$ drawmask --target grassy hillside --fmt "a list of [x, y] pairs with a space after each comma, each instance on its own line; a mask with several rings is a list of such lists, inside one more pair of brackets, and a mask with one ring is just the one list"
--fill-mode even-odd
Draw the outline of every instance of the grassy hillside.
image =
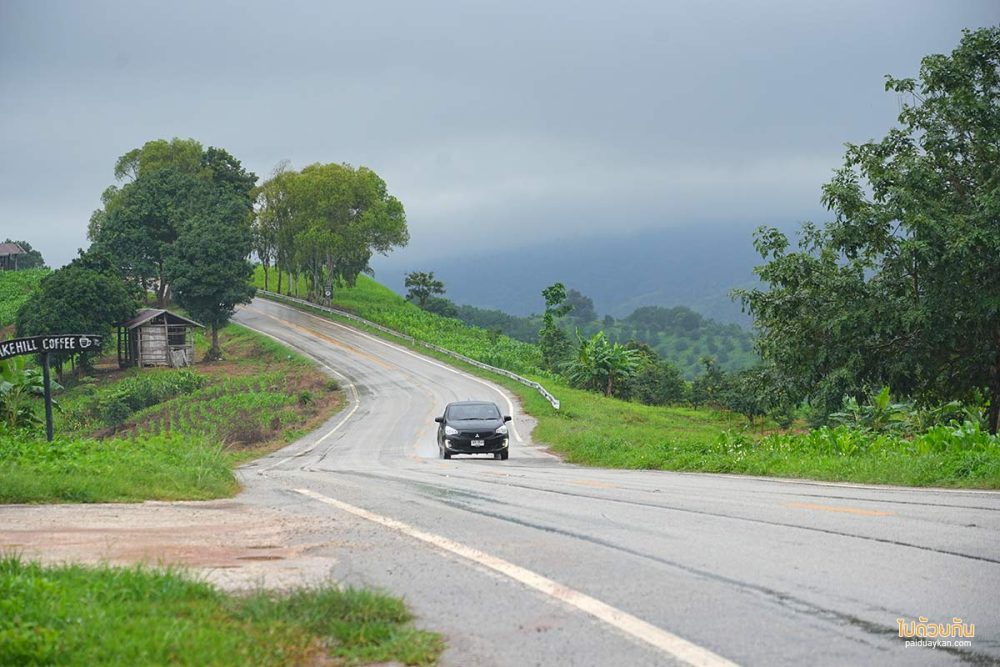
[[[198, 363], [193, 369], [125, 369], [105, 365], [88, 378], [66, 380], [67, 390], [55, 394], [61, 408], [55, 415], [56, 441], [48, 443], [41, 429], [8, 431], [0, 425], [0, 502], [93, 502], [219, 498], [232, 495], [239, 489], [231, 467], [294, 440], [332, 415], [343, 403], [336, 385], [309, 361], [270, 340], [240, 327], [230, 326], [221, 332], [224, 362]], [[198, 337], [199, 358], [206, 346], [203, 336]]]
[[[520, 373], [537, 372], [541, 356], [535, 346], [481, 329], [468, 327], [458, 320], [443, 318], [423, 310], [363, 274], [354, 288], [338, 288], [334, 290], [334, 305], [370, 320], [414, 337], [446, 348], [491, 365], [505, 368]], [[254, 280], [257, 288], [263, 288], [263, 270], [257, 266]], [[308, 290], [303, 282], [299, 285], [298, 294], [304, 298]], [[272, 275], [270, 280], [272, 289], [276, 289], [276, 278]]]
[[[485, 376], [518, 394], [526, 411], [539, 420], [533, 437], [573, 463], [611, 467], [735, 473], [871, 483], [1000, 488], [1000, 439], [980, 432], [944, 427], [914, 438], [890, 437], [845, 428], [800, 432], [763, 431], [738, 415], [706, 409], [644, 406], [570, 388], [558, 380], [523, 369], [538, 353], [503, 336], [494, 336], [497, 347], [521, 351], [516, 363], [510, 366], [490, 360], [489, 333], [422, 311], [372, 280], [364, 277], [356, 287], [336, 290], [334, 304], [376, 322], [482, 360], [517, 371], [543, 383], [563, 404], [557, 412], [536, 392], [501, 376]], [[484, 374], [471, 366], [468, 372]]]
[[20, 307], [31, 295], [41, 281], [50, 271], [45, 268], [39, 268], [19, 271], [0, 271], [0, 329], [14, 323], [17, 311]]

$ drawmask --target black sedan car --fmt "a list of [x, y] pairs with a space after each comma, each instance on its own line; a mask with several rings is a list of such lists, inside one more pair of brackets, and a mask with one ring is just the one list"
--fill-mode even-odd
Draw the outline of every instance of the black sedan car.
[[506, 460], [509, 455], [507, 422], [511, 420], [511, 416], [504, 416], [495, 403], [482, 401], [464, 401], [447, 404], [443, 416], [434, 419], [439, 423], [437, 441], [441, 458], [450, 459], [453, 454], [471, 454], [492, 453], [495, 459]]

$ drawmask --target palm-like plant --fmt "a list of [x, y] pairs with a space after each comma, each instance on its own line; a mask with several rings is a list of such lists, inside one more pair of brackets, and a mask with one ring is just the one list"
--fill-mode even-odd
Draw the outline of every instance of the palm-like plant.
[[618, 343], [610, 343], [603, 331], [599, 331], [586, 341], [577, 333], [579, 346], [576, 358], [565, 364], [564, 371], [572, 384], [579, 387], [601, 392], [610, 397], [620, 382], [634, 374], [640, 363], [639, 353]]
[[[44, 396], [44, 382], [42, 373], [38, 369], [26, 367], [26, 357], [14, 357], [0, 363], [0, 425], [10, 430], [38, 425], [42, 421], [33, 409], [32, 401]], [[52, 389], [62, 389], [59, 384], [52, 381]]]

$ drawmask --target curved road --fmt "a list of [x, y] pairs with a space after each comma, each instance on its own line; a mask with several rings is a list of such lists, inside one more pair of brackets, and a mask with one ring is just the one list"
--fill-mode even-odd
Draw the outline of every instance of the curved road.
[[[532, 422], [505, 390], [368, 334], [260, 298], [238, 312], [234, 320], [288, 344], [325, 365], [347, 391], [349, 405], [320, 431], [243, 469], [246, 502], [329, 521], [328, 538], [317, 554], [331, 559], [331, 575], [345, 584], [378, 586], [405, 597], [423, 626], [446, 634], [445, 665], [670, 665], [674, 664], [819, 665], [1000, 664], [1000, 493], [897, 489], [723, 476], [582, 468], [563, 463], [530, 441]], [[509, 461], [469, 457], [438, 460], [433, 419], [450, 400], [490, 399], [513, 412], [515, 432]], [[907, 647], [898, 635], [897, 619], [916, 622], [922, 616], [935, 623], [974, 623], [975, 635], [968, 647]]]

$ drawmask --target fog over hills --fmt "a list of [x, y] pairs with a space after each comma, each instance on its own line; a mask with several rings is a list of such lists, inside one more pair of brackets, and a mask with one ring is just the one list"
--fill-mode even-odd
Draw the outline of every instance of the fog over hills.
[[[499, 309], [519, 316], [543, 311], [542, 288], [558, 280], [592, 298], [599, 314], [623, 318], [642, 305], [686, 306], [720, 322], [750, 326], [750, 319], [729, 296], [730, 289], [756, 284], [752, 269], [761, 262], [752, 245], [753, 226], [742, 225], [700, 226], [606, 237], [584, 236], [519, 248], [509, 241], [499, 244], [495, 251], [409, 261], [405, 250], [372, 260], [377, 280], [404, 295], [403, 275], [411, 270], [431, 271], [446, 284], [446, 297], [459, 304]], [[795, 225], [781, 226], [788, 232], [794, 232]]]

